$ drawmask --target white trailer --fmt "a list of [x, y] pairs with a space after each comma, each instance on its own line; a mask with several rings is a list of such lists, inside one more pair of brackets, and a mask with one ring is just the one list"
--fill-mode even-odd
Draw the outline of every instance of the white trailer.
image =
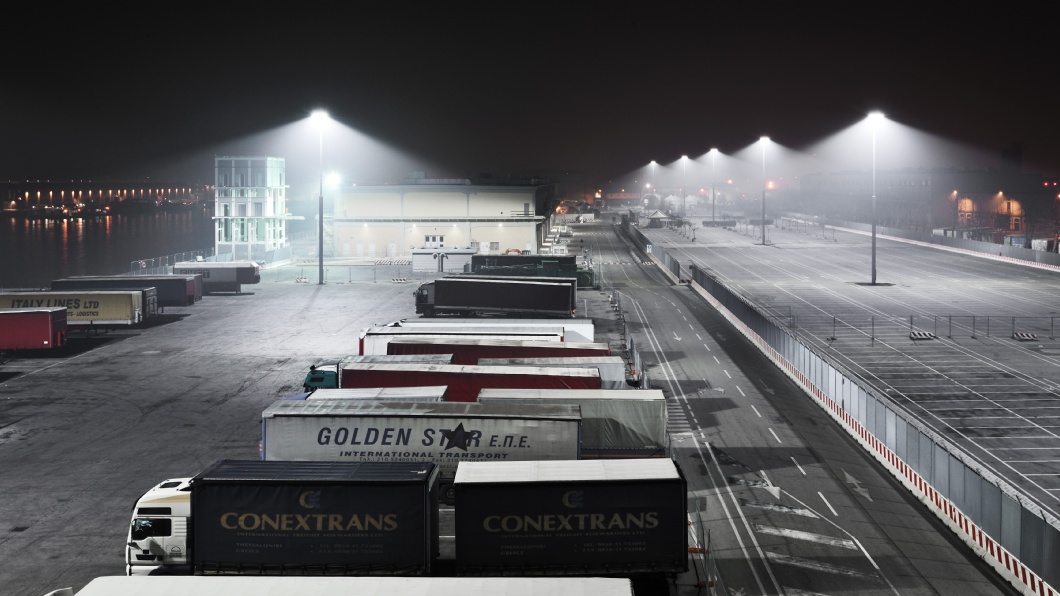
[[[359, 596], [459, 596], [501, 594], [508, 596], [633, 596], [632, 581], [626, 578], [582, 577], [469, 577], [321, 576], [238, 576], [228, 575], [194, 576], [163, 575], [159, 576], [120, 576], [95, 578], [77, 592], [76, 596], [292, 596], [355, 594]], [[65, 589], [52, 594], [73, 595], [73, 590]]]
[[630, 376], [629, 369], [624, 359], [620, 356], [580, 356], [578, 357], [544, 357], [522, 358], [479, 358], [478, 364], [484, 366], [509, 366], [576, 367], [595, 368], [599, 370], [601, 381], [601, 389], [617, 390], [630, 388], [627, 380]]
[[435, 326], [477, 328], [501, 327], [514, 328], [531, 327], [542, 328], [562, 326], [565, 341], [580, 342], [595, 342], [595, 328], [593, 320], [585, 318], [559, 319], [525, 319], [501, 317], [484, 317], [462, 318], [447, 317], [442, 319], [434, 318], [419, 318], [403, 319], [395, 324], [402, 327], [426, 327]]
[[449, 325], [434, 327], [404, 327], [384, 326], [364, 328], [361, 332], [359, 338], [360, 355], [386, 355], [388, 342], [396, 337], [423, 339], [512, 339], [536, 341], [564, 341], [564, 332], [562, 326], [542, 327], [511, 327], [475, 328]]
[[531, 405], [508, 403], [489, 404], [442, 402], [438, 403], [402, 402], [355, 399], [319, 399], [302, 401], [278, 400], [262, 412], [262, 455], [264, 460], [287, 461], [401, 462], [428, 461], [438, 464], [441, 471], [440, 488], [443, 499], [451, 502], [451, 483], [460, 461], [496, 461], [578, 459], [580, 450], [581, 416], [577, 406], [563, 404]]
[[67, 327], [80, 326], [117, 326], [136, 325], [144, 319], [143, 290], [71, 290], [66, 291], [16, 292], [0, 293], [0, 308], [42, 308], [63, 307], [67, 309]]
[[668, 440], [666, 399], [661, 390], [521, 389], [484, 388], [479, 391], [478, 402], [484, 404], [502, 403], [532, 405], [537, 404], [564, 404], [580, 406], [582, 418], [582, 459], [608, 458], [662, 457], [667, 455]]
[[257, 263], [250, 261], [230, 261], [222, 262], [203, 261], [177, 262], [173, 266], [172, 275], [202, 275], [203, 293], [230, 292], [241, 292], [241, 285], [260, 284], [260, 267]]
[[420, 402], [441, 402], [446, 400], [448, 386], [387, 387], [365, 388], [325, 388], [317, 389], [307, 395], [306, 399], [351, 399]]

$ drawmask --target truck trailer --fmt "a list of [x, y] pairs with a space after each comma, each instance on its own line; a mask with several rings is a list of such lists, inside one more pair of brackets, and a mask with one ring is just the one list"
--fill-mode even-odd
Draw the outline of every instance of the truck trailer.
[[35, 350], [58, 348], [65, 344], [67, 331], [67, 307], [41, 307], [39, 308], [0, 308], [0, 351]]
[[485, 388], [601, 389], [598, 370], [583, 368], [495, 366], [418, 364], [392, 364], [356, 363], [344, 366], [341, 373], [343, 387], [384, 387], [446, 385], [449, 389], [448, 399], [452, 402], [476, 402], [480, 391]]
[[576, 577], [567, 578], [549, 577], [389, 577], [381, 576], [359, 577], [205, 576], [107, 576], [95, 578], [76, 592], [76, 596], [313, 596], [336, 595], [377, 596], [482, 596], [494, 595], [517, 596], [635, 596], [631, 580], [624, 578]]
[[401, 355], [373, 354], [365, 355], [347, 356], [337, 361], [312, 365], [303, 382], [303, 391], [308, 392], [318, 389], [329, 389], [342, 388], [340, 374], [342, 366], [349, 363], [360, 362], [388, 362], [392, 363], [415, 362], [445, 364], [452, 363], [452, 354], [423, 354]]
[[626, 389], [630, 387], [629, 379], [633, 377], [625, 359], [620, 356], [612, 355], [608, 356], [547, 357], [513, 358], [480, 358], [478, 364], [488, 366], [503, 366], [507, 365], [524, 366], [543, 366], [547, 367], [558, 366], [595, 368], [600, 372], [602, 389]]
[[484, 575], [653, 576], [675, 576], [688, 570], [687, 489], [685, 477], [675, 462], [668, 458], [638, 459], [549, 461], [461, 462], [453, 484], [458, 505], [455, 518], [456, 570], [460, 576]]
[[391, 324], [402, 327], [419, 327], [444, 326], [476, 328], [481, 327], [507, 327], [511, 328], [532, 327], [536, 328], [562, 326], [563, 330], [564, 341], [589, 342], [595, 342], [595, 327], [593, 319], [587, 318], [558, 319], [495, 317], [459, 317], [427, 318], [420, 317], [404, 319]]
[[580, 451], [581, 417], [578, 406], [507, 404], [396, 402], [355, 399], [329, 399], [300, 401], [278, 400], [262, 412], [262, 457], [268, 461], [408, 462], [429, 460], [440, 467], [440, 489], [443, 502], [453, 502], [450, 486], [460, 461], [492, 461], [578, 459]]
[[52, 290], [107, 289], [122, 289], [134, 287], [155, 287], [157, 291], [157, 302], [160, 307], [173, 306], [190, 306], [202, 299], [202, 284], [201, 275], [115, 275], [113, 276], [76, 276], [52, 280], [50, 286]]
[[573, 318], [576, 313], [576, 283], [567, 283], [561, 278], [511, 278], [499, 276], [457, 276], [440, 278], [423, 284], [415, 291], [415, 313], [430, 317], [441, 315], [472, 316], [495, 315], [521, 317], [546, 317]]
[[161, 566], [171, 572], [196, 574], [313, 575], [428, 575], [438, 554], [437, 466], [429, 462], [376, 462], [220, 460], [194, 477], [165, 480], [144, 494], [134, 506], [126, 547], [127, 574]]
[[478, 399], [479, 403], [552, 404], [579, 405], [582, 416], [582, 436], [581, 459], [607, 458], [666, 457], [668, 453], [669, 437], [667, 433], [668, 412], [665, 397], [661, 390], [652, 390], [502, 389], [487, 388], [480, 391]]
[[305, 394], [305, 399], [352, 399], [390, 401], [419, 402], [441, 402], [446, 401], [448, 387], [444, 386], [385, 387], [367, 388], [321, 388]]
[[260, 284], [260, 268], [257, 263], [249, 261], [226, 261], [222, 262], [202, 261], [176, 262], [171, 270], [173, 275], [202, 275], [203, 293], [241, 292], [241, 285]]
[[436, 339], [445, 338], [490, 339], [518, 339], [532, 341], [561, 343], [564, 339], [563, 330], [561, 326], [545, 327], [519, 327], [513, 328], [505, 327], [477, 328], [452, 326], [418, 327], [380, 326], [363, 329], [359, 336], [360, 355], [390, 355], [386, 345], [392, 340], [398, 338]]
[[138, 324], [143, 320], [142, 291], [134, 290], [82, 290], [71, 291], [5, 292], [0, 294], [0, 308], [12, 308], [21, 309], [32, 308], [65, 307], [67, 311], [67, 326], [129, 326]]
[[452, 364], [479, 365], [480, 359], [489, 358], [551, 357], [561, 358], [587, 356], [611, 356], [610, 346], [605, 343], [561, 342], [532, 341], [505, 339], [492, 339], [430, 338], [400, 337], [391, 340], [387, 345], [387, 353], [397, 355], [405, 354], [446, 353], [452, 354]]

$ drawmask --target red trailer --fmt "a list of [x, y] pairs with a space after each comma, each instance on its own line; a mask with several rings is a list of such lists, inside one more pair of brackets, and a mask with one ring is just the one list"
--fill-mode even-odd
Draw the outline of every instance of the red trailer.
[[41, 307], [39, 308], [0, 308], [0, 350], [48, 349], [60, 347], [65, 343], [67, 332], [67, 307]]
[[602, 388], [598, 369], [556, 367], [451, 365], [419, 363], [353, 363], [343, 366], [341, 386], [345, 388], [372, 387], [390, 387], [444, 385], [449, 387], [447, 400], [454, 402], [476, 402], [482, 388], [597, 389]]
[[398, 338], [388, 341], [387, 352], [392, 355], [427, 354], [453, 354], [452, 364], [477, 365], [480, 358], [557, 358], [603, 356], [611, 356], [611, 349], [607, 343], [576, 342], [552, 342], [517, 340], [473, 339], [449, 338]]

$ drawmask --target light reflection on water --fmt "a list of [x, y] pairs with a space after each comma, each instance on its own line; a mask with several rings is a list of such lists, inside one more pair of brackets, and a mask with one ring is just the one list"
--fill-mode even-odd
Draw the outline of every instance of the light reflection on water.
[[162, 211], [138, 214], [124, 214], [88, 219], [54, 220], [32, 220], [17, 218], [0, 218], [0, 288], [34, 288], [48, 286], [53, 279], [78, 275], [110, 275], [128, 272], [131, 261], [166, 256], [183, 252], [213, 248], [213, 222], [210, 214], [205, 208], [186, 211]]

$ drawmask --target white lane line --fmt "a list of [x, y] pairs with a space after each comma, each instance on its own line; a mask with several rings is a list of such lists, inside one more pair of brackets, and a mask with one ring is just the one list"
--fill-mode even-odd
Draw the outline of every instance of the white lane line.
[[769, 431], [774, 437], [778, 443], [783, 443], [773, 430], [772, 428], [769, 428]]
[[723, 371], [728, 378], [731, 379], [732, 379], [731, 375], [725, 370], [723, 368]]
[[752, 527], [759, 533], [786, 537], [792, 539], [801, 540], [823, 544], [851, 550], [858, 550], [858, 545], [852, 540], [832, 537], [814, 533], [770, 526], [764, 526], [757, 524], [752, 524]]
[[705, 344], [704, 343], [704, 348], [709, 352], [711, 351], [709, 347]]
[[832, 512], [833, 516], [838, 516], [838, 514], [831, 505], [830, 502], [826, 499], [822, 493], [818, 491], [818, 494], [823, 502], [824, 502], [831, 512]]
[[737, 390], [740, 392], [742, 396], [746, 397], [746, 395], [739, 386], [736, 386]]
[[811, 560], [779, 554], [767, 551], [766, 554], [769, 559], [774, 562], [812, 570], [859, 578], [880, 583], [882, 583], [878, 575], [871, 573], [862, 572], [855, 569], [843, 566], [829, 564]]
[[755, 413], [757, 416], [761, 418], [762, 416], [755, 407], [756, 406], [751, 405], [752, 409]]
[[807, 475], [805, 471], [800, 464], [796, 461], [794, 457], [791, 457], [791, 459], [796, 466], [799, 470], [804, 476]]
[[720, 364], [720, 360], [715, 356], [712, 357], [715, 359], [716, 363]]

